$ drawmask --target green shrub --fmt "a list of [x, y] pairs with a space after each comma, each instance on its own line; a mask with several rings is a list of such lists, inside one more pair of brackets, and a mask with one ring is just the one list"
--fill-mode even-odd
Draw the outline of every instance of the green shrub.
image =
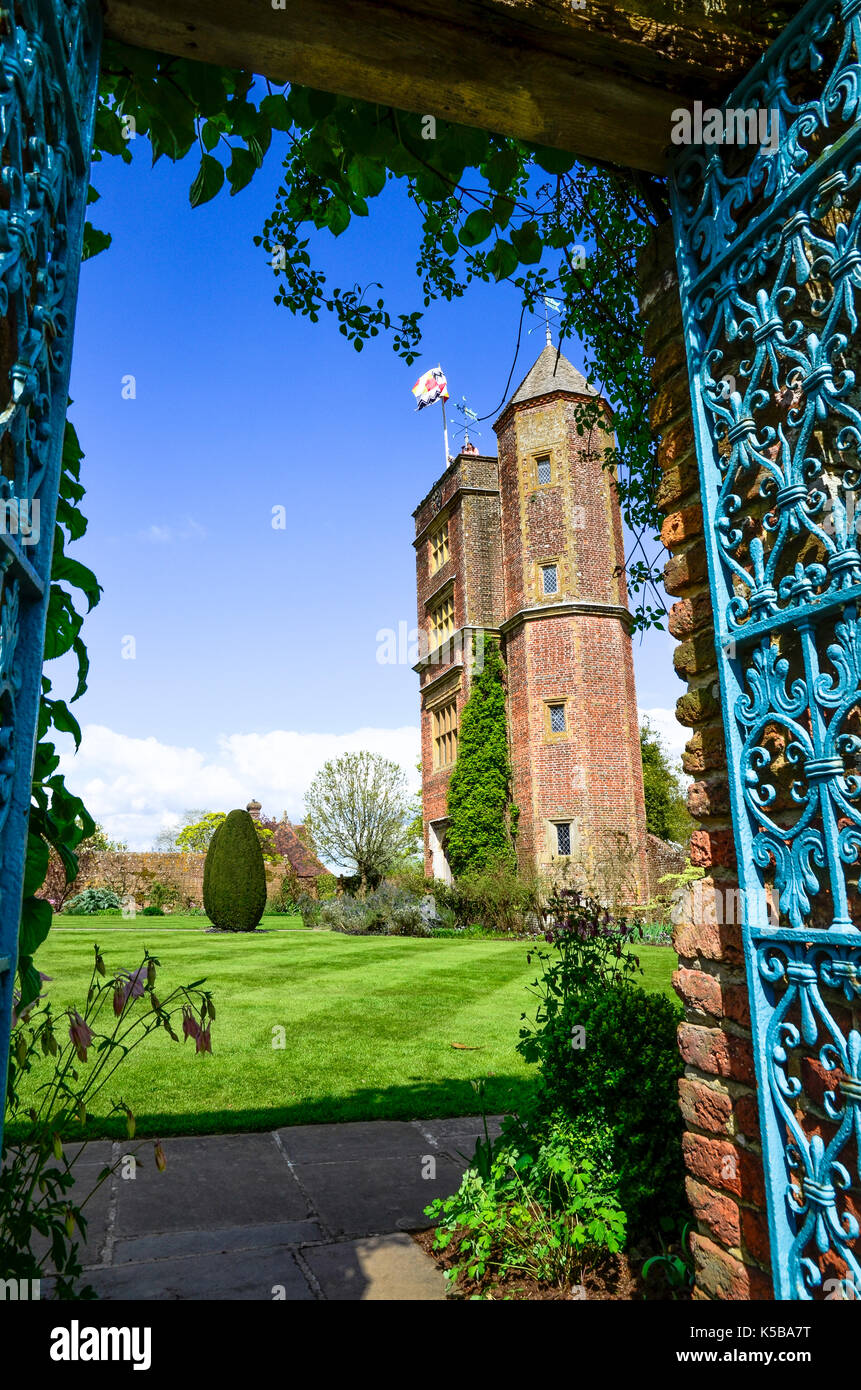
[[544, 969], [536, 985], [540, 1001], [534, 1026], [522, 1028], [517, 1051], [540, 1068], [537, 1107], [543, 1115], [562, 1110], [580, 1127], [612, 1132], [611, 1162], [618, 1175], [620, 1198], [633, 1232], [653, 1231], [661, 1219], [684, 1210], [681, 1116], [678, 1105], [678, 1080], [683, 1070], [676, 1039], [682, 1008], [662, 994], [647, 994], [636, 985], [640, 965], [632, 950], [639, 931], [623, 922], [612, 922], [598, 904], [573, 892], [556, 898], [554, 924], [546, 933], [553, 949], [537, 953]]
[[488, 930], [523, 936], [541, 929], [541, 895], [540, 882], [534, 874], [519, 874], [512, 864], [496, 858], [480, 869], [466, 872], [451, 885], [435, 879], [429, 886], [445, 925], [479, 924]]
[[181, 904], [181, 895], [178, 889], [173, 885], [167, 884], [159, 880], [154, 880], [147, 890], [148, 906], [145, 912], [150, 908], [158, 910], [149, 915], [163, 915], [166, 907], [175, 908]]
[[210, 889], [212, 857], [223, 823], [223, 821], [216, 826], [209, 843], [204, 864], [202, 888], [203, 907], [206, 915], [210, 916], [210, 905], [211, 901]]
[[428, 1206], [425, 1214], [440, 1222], [434, 1240], [435, 1249], [452, 1249], [455, 1258], [447, 1276], [451, 1280], [461, 1276], [481, 1283], [515, 1274], [559, 1287], [580, 1283], [601, 1254], [618, 1252], [625, 1243], [626, 1218], [619, 1202], [616, 1177], [606, 1162], [606, 1136], [585, 1137], [563, 1113], [552, 1116], [534, 1133], [518, 1122], [510, 1123], [495, 1144], [482, 1140], [456, 1194]]
[[65, 905], [64, 911], [65, 915], [88, 915], [108, 913], [118, 913], [121, 907], [120, 900], [115, 892], [106, 888], [92, 887], [84, 890]]
[[304, 890], [299, 895], [295, 902], [295, 910], [301, 917], [306, 928], [312, 929], [318, 927], [321, 922], [321, 903]]
[[685, 790], [658, 735], [646, 721], [640, 729], [640, 739], [647, 827], [648, 831], [666, 841], [687, 844], [695, 824], [687, 808], [687, 798]]
[[335, 897], [337, 893], [338, 886], [336, 877], [332, 874], [327, 872], [316, 879], [316, 895], [319, 901], [329, 900]]
[[325, 902], [320, 907], [320, 922], [331, 930], [357, 935], [373, 934], [388, 935], [421, 936], [428, 935], [420, 900], [391, 884], [384, 884], [361, 898], [354, 898], [347, 895]]
[[150, 904], [142, 909], [141, 915], [150, 916], [164, 916], [166, 915], [163, 908], [154, 904]]
[[298, 877], [295, 872], [289, 871], [274, 886], [267, 899], [265, 909], [266, 915], [286, 915], [291, 916], [298, 915], [297, 901], [302, 891]]
[[204, 873], [204, 906], [213, 925], [223, 930], [238, 931], [254, 930], [261, 919], [266, 903], [266, 881], [263, 857], [252, 817], [246, 810], [235, 810], [230, 812], [213, 836], [207, 855]]

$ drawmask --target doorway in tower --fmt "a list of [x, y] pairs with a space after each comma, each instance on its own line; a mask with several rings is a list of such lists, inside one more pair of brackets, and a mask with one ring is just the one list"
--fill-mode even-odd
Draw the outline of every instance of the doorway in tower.
[[446, 852], [446, 842], [449, 823], [449, 818], [444, 818], [429, 822], [429, 832], [433, 879], [440, 879], [449, 884], [452, 882], [452, 875]]

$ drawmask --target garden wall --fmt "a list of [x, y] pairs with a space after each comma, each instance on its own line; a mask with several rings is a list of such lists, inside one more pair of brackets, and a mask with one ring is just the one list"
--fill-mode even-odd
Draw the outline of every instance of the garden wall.
[[669, 885], [661, 881], [666, 875], [679, 874], [685, 869], [686, 854], [680, 846], [662, 839], [651, 833], [646, 834], [646, 851], [649, 893], [650, 898], [666, 895]]
[[665, 569], [665, 586], [674, 599], [668, 627], [679, 644], [674, 653], [675, 670], [688, 687], [677, 703], [677, 717], [692, 730], [682, 762], [693, 779], [687, 803], [698, 824], [692, 839], [691, 858], [707, 874], [678, 914], [674, 940], [681, 961], [674, 981], [686, 1011], [678, 1038], [686, 1071], [680, 1085], [688, 1195], [697, 1225], [692, 1240], [696, 1264], [695, 1298], [767, 1299], [772, 1297], [769, 1250], [752, 1049], [740, 926], [734, 919], [736, 879], [726, 764], [696, 458], [671, 224], [667, 221], [658, 230], [642, 258], [640, 268], [640, 306], [646, 325], [646, 349], [655, 359], [651, 427], [658, 440], [659, 506], [665, 517], [661, 536], [671, 555]]
[[[122, 898], [133, 897], [138, 907], [147, 905], [153, 884], [160, 882], [178, 890], [185, 906], [202, 906], [202, 890], [205, 855], [188, 853], [125, 852], [97, 851], [87, 855], [85, 870], [76, 879], [73, 892], [78, 893], [89, 887], [109, 887]], [[268, 888], [271, 893], [290, 868], [289, 862], [265, 864]], [[308, 889], [313, 891], [309, 880]]]

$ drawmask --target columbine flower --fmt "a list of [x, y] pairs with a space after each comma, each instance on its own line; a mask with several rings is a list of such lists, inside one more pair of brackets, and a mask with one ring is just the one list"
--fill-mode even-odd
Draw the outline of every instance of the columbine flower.
[[164, 1172], [166, 1169], [166, 1156], [161, 1141], [157, 1141], [154, 1146], [154, 1153], [156, 1166], [159, 1172]]
[[91, 1045], [93, 1038], [92, 1030], [76, 1010], [71, 1014], [72, 1022], [69, 1029], [69, 1035], [78, 1056], [82, 1062], [87, 1062], [87, 1048]]
[[147, 977], [146, 967], [142, 966], [133, 972], [124, 971], [120, 973], [125, 977], [124, 990], [124, 1002], [128, 1002], [129, 998], [139, 998], [143, 996]]
[[118, 983], [115, 988], [113, 996], [113, 1011], [117, 1017], [122, 1015], [125, 1005], [126, 999], [123, 985]]
[[[182, 1010], [183, 1020], [183, 1040], [192, 1037], [198, 1042], [201, 1031], [200, 1027], [189, 1005], [184, 1005]], [[199, 1045], [196, 1050], [200, 1051]]]
[[210, 1032], [212, 1027], [208, 1025], [206, 1029], [198, 1029], [198, 1033], [196, 1037], [196, 1053], [212, 1053]]

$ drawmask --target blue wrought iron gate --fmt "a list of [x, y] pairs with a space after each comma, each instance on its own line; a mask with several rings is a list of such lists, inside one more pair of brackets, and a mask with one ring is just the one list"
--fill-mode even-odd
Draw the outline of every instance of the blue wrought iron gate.
[[0, 13], [0, 1131], [2, 1135], [9, 1038], [51, 561], [96, 94], [101, 21], [98, 5], [87, 0], [14, 0]]
[[673, 213], [702, 492], [728, 758], [764, 1155], [775, 1296], [783, 1300], [824, 1297], [829, 1273], [847, 1282], [844, 1296], [861, 1297], [858, 1203], [861, 1120], [861, 896], [861, 552], [861, 387], [858, 322], [861, 275], [861, 0], [811, 0], [718, 113], [701, 112], [704, 143], [681, 150], [672, 172]]

